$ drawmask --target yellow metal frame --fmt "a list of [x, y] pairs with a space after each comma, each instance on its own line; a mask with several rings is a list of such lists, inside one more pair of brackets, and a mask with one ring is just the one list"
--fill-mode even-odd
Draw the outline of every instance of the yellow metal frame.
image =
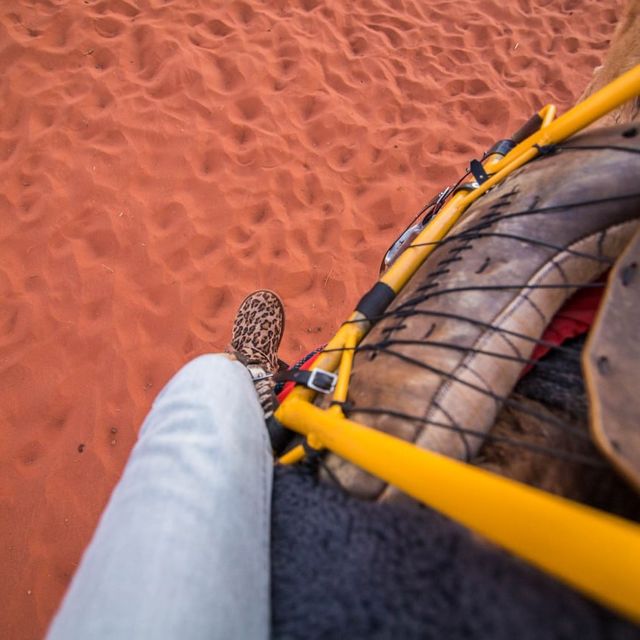
[[[467, 464], [439, 455], [345, 418], [338, 404], [324, 411], [313, 405], [315, 392], [297, 385], [278, 409], [275, 416], [287, 427], [306, 436], [308, 445], [316, 449], [326, 448], [466, 526], [590, 596], [640, 623], [640, 527], [623, 519], [547, 493]], [[459, 191], [454, 194], [380, 279], [397, 294], [472, 203], [510, 174], [537, 156], [541, 147], [561, 142], [640, 93], [640, 69], [638, 65], [557, 119], [554, 105], [548, 105], [539, 112], [542, 123], [538, 131], [519, 144], [504, 157], [497, 154], [487, 157], [483, 166], [490, 177], [471, 191]], [[371, 328], [371, 323], [356, 310], [330, 341], [312, 367], [339, 373], [333, 401], [346, 401], [355, 348]], [[296, 462], [304, 456], [304, 449], [298, 446], [279, 460], [284, 464]]]

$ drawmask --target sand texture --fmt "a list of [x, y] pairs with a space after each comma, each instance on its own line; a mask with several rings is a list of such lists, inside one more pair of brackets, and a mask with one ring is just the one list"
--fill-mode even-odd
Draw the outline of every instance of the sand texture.
[[178, 367], [196, 355], [224, 348], [236, 307], [246, 293], [261, 286], [278, 290], [287, 305], [288, 327], [281, 356], [292, 361], [327, 339], [375, 278], [382, 253], [411, 215], [496, 139], [510, 133], [547, 101], [565, 109], [581, 93], [603, 56], [621, 8], [620, 0], [367, 0], [352, 2], [302, 0], [262, 2], [191, 0], [6, 0], [0, 3], [0, 419], [0, 638], [21, 640], [41, 637], [70, 579], [155, 395]]

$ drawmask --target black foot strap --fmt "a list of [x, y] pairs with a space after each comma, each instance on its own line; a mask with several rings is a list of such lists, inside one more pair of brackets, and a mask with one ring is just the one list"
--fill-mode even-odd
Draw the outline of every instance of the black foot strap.
[[319, 369], [315, 369], [311, 371], [293, 370], [279, 372], [275, 374], [274, 379], [277, 382], [286, 382], [291, 381], [321, 393], [327, 394], [332, 392], [336, 386], [337, 376], [333, 373]]

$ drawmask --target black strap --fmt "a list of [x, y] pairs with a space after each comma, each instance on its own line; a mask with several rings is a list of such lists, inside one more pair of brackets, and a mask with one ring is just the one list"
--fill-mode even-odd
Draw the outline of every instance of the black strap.
[[[329, 393], [334, 389], [336, 377], [335, 375], [318, 369], [310, 371], [304, 370], [291, 370], [279, 372], [274, 375], [275, 382], [286, 382], [291, 381], [297, 384], [305, 386], [324, 393]], [[313, 375], [313, 385], [309, 384], [312, 378]]]
[[479, 185], [485, 182], [489, 177], [480, 161], [475, 159], [471, 161], [470, 166], [470, 170]]

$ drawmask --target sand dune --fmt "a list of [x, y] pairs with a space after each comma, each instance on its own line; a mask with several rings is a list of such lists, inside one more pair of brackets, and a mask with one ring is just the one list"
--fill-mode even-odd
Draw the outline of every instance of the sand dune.
[[0, 636], [9, 639], [40, 638], [56, 607], [136, 437], [138, 427], [153, 398], [177, 367], [197, 355], [224, 347], [236, 306], [249, 290], [267, 286], [280, 292], [288, 307], [288, 328], [282, 355], [292, 361], [325, 340], [375, 278], [382, 252], [412, 214], [498, 137], [504, 137], [547, 101], [566, 108], [581, 92], [606, 49], [620, 9], [620, 0], [415, 1], [409, 0], [227, 2], [143, 0], [11, 0], [0, 7], [0, 447], [1, 527]]

